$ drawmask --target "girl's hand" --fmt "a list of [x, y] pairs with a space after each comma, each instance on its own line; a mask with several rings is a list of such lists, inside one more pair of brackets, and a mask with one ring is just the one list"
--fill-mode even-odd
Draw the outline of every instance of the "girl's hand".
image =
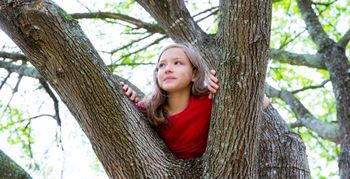
[[123, 89], [125, 93], [124, 93], [132, 102], [137, 103], [139, 101], [137, 97], [137, 93], [131, 88], [126, 84], [124, 82], [120, 82], [120, 85], [122, 89]]
[[263, 109], [265, 109], [269, 106], [270, 102], [266, 95], [264, 93], [264, 96], [262, 104]]
[[210, 70], [209, 78], [208, 83], [208, 89], [210, 93], [209, 94], [209, 99], [212, 99], [213, 95], [214, 94], [218, 92], [219, 90], [219, 84], [218, 86], [219, 81], [216, 76], [216, 71], [212, 69], [213, 70]]

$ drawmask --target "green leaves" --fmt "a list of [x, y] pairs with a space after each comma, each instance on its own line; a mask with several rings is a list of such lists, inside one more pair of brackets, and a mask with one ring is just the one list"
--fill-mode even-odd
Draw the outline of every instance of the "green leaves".
[[33, 156], [31, 146], [34, 142], [34, 140], [32, 136], [31, 135], [32, 129], [30, 125], [31, 121], [30, 119], [24, 119], [20, 110], [15, 108], [8, 108], [4, 111], [4, 115], [0, 122], [0, 133], [6, 134], [8, 136], [7, 138], [7, 142], [14, 145], [21, 145], [24, 152], [28, 157], [32, 158]]
[[74, 18], [64, 10], [61, 8], [59, 8], [58, 11], [58, 13], [64, 17], [66, 17], [64, 18], [68, 21], [72, 21]]

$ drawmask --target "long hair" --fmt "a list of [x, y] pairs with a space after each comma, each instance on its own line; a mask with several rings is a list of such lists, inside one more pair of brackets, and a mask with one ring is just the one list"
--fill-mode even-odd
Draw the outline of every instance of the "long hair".
[[193, 67], [193, 72], [195, 76], [193, 82], [191, 82], [191, 96], [202, 96], [208, 94], [209, 92], [206, 86], [207, 82], [206, 80], [208, 72], [208, 69], [198, 52], [191, 48], [185, 45], [179, 44], [172, 44], [165, 47], [161, 52], [158, 58], [157, 64], [154, 70], [153, 74], [154, 88], [151, 94], [143, 99], [142, 103], [145, 108], [144, 112], [147, 116], [149, 120], [152, 125], [157, 126], [168, 122], [168, 113], [165, 108], [165, 104], [167, 103], [167, 92], [162, 89], [161, 88], [158, 83], [157, 77], [158, 72], [158, 68], [157, 68], [160, 58], [163, 53], [169, 49], [174, 48], [178, 48], [182, 50], [185, 54], [189, 60]]

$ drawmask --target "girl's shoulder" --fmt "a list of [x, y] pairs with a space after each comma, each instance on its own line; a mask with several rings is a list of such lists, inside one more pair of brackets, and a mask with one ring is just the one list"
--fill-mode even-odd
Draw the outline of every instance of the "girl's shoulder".
[[212, 101], [209, 97], [209, 93], [208, 95], [196, 96], [191, 96], [191, 100], [195, 101], [196, 102], [211, 102]]

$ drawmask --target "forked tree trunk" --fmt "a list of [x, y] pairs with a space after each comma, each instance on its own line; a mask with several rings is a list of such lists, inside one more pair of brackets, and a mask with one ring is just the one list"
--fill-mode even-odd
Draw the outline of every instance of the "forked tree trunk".
[[[51, 2], [42, 0], [30, 1], [12, 1], [2, 0], [0, 4], [0, 24], [2, 28], [27, 56], [30, 61], [58, 93], [80, 125], [89, 139], [96, 154], [110, 178], [222, 178], [257, 178], [260, 171], [258, 167], [271, 161], [269, 157], [265, 157], [258, 151], [261, 121], [263, 114], [260, 106], [268, 53], [271, 16], [271, 1], [267, 2], [255, 0], [248, 2], [225, 1], [220, 6], [223, 18], [218, 36], [214, 38], [204, 33], [192, 19], [183, 2], [178, 0], [165, 1], [151, 0], [138, 2], [153, 15], [170, 37], [179, 42], [188, 42], [198, 49], [211, 66], [216, 66], [221, 82], [221, 92], [216, 96], [207, 150], [203, 159], [185, 161], [176, 159], [166, 148], [164, 144], [137, 111], [114, 82], [109, 72], [96, 51], [85, 36], [77, 23], [73, 20], [61, 9]], [[292, 161], [295, 157], [289, 157], [290, 153], [281, 152], [278, 156], [289, 156], [282, 161], [274, 160], [274, 164], [286, 166], [279, 168], [268, 167], [264, 168], [265, 173], [273, 173], [276, 169], [279, 174], [284, 171], [300, 178], [308, 178], [308, 170], [305, 157], [305, 150], [302, 150], [297, 162]], [[298, 149], [304, 149], [301, 140], [289, 146], [294, 152]], [[275, 133], [270, 133], [264, 130], [263, 139], [276, 137]], [[277, 125], [273, 125], [275, 131], [281, 133], [282, 128]], [[280, 140], [270, 140], [266, 147], [276, 141], [276, 146]], [[305, 175], [299, 174], [305, 171]], [[301, 164], [299, 168], [294, 167]]]

